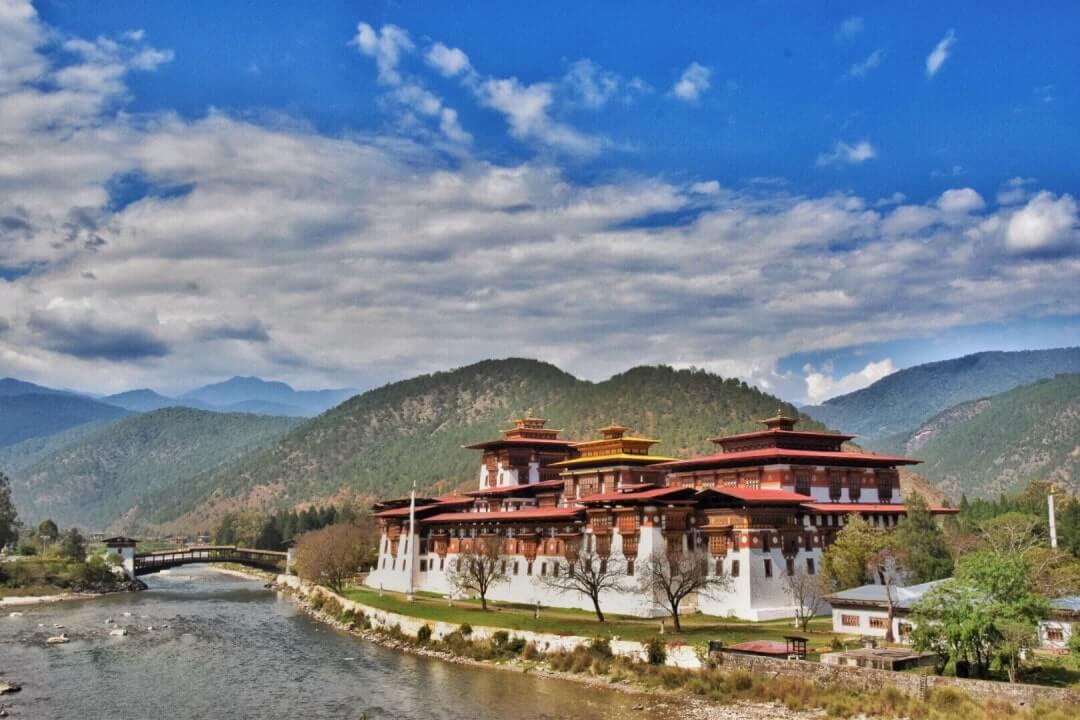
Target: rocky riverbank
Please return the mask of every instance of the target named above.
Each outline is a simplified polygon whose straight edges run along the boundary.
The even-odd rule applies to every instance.
[[[340,618],[324,611],[306,595],[288,586],[275,584],[275,588],[291,599],[308,614],[340,631],[391,649],[437,659],[445,662],[487,669],[531,674],[536,676],[569,681],[586,686],[601,687],[637,697],[642,701],[633,708],[642,712],[644,716],[661,720],[668,718],[687,718],[691,720],[817,720],[825,716],[824,710],[791,710],[778,703],[758,703],[739,701],[728,703],[717,703],[701,697],[660,687],[646,688],[630,682],[616,681],[608,677],[555,670],[539,661],[518,658],[496,661],[478,660],[443,650],[427,647],[378,629],[343,622]]]
[[[12,595],[0,598],[0,607],[11,607],[96,598],[104,595],[121,592],[136,592],[145,590],[147,586],[140,579],[118,579],[114,581],[104,582],[81,582],[73,584],[70,591],[56,594],[34,595]]]

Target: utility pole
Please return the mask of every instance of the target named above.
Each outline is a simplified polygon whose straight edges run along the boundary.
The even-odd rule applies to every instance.
[[[415,600],[414,587],[414,569],[415,555],[414,551],[415,527],[415,507],[416,483],[414,478],[412,489],[410,493],[409,528],[409,534],[407,540],[407,546],[406,559],[408,576],[407,593],[407,598],[410,602]]]
[[[1055,513],[1054,486],[1051,485],[1048,496],[1048,514],[1051,548],[1056,550],[1058,546],[1057,538]]]

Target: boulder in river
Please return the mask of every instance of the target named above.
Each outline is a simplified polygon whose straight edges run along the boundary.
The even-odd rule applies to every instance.
[[[119,637],[125,636],[127,631],[123,628],[117,628],[110,631],[110,636],[114,636]]]
[[[50,637],[46,640],[46,644],[51,645],[61,644],[68,643],[70,640],[64,632],[59,635]]]
[[[4,681],[0,681],[0,695],[3,695],[18,692],[22,689],[21,686],[16,683],[13,683]]]

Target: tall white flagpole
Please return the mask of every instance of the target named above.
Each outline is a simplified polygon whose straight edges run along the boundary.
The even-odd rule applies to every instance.
[[[407,595],[409,601],[414,600],[414,564],[416,556],[414,551],[415,527],[415,510],[416,482],[414,478],[412,489],[410,493],[409,528],[409,535],[407,541],[408,583],[407,587],[408,589]]]

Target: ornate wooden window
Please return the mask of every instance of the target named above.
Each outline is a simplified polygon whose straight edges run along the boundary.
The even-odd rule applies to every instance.
[[[847,627],[860,627],[860,618],[858,615],[842,614],[841,617],[841,622],[842,626]]]
[[[829,496],[831,501],[837,502],[841,499],[844,477],[842,472],[838,471],[829,471]]]
[[[812,472],[808,470],[795,470],[795,493],[806,495],[811,495],[812,476]]]
[[[1064,632],[1062,628],[1056,627],[1046,627],[1046,640],[1050,642],[1064,642]]]
[[[638,551],[638,536],[636,535],[622,535],[623,550],[623,554],[628,557],[636,556]]]
[[[737,578],[740,574],[740,561],[736,559],[737,560],[732,560],[730,574],[732,578]]]
[[[861,496],[862,480],[862,472],[852,472],[848,473],[848,485],[849,497],[852,502],[857,502]]]
[[[878,497],[880,503],[887,503],[891,502],[893,492],[896,473],[891,470],[886,470],[877,472]]]
[[[610,555],[611,547],[611,536],[604,535],[595,537],[596,550],[597,554],[605,558]]]
[[[721,473],[720,478],[720,484],[724,487],[733,488],[738,486],[738,476],[733,471],[728,473]]]
[[[875,629],[887,629],[887,618],[871,616],[869,619],[869,624],[870,628]]]
[[[728,553],[728,537],[725,535],[713,535],[709,537],[709,550],[710,554],[722,558]]]

